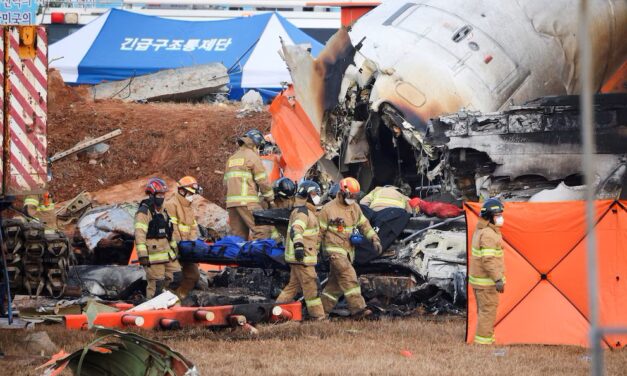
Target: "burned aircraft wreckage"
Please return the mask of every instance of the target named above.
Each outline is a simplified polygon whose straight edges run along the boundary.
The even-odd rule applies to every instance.
[[[297,46],[284,46],[281,52],[291,72],[296,98],[319,133],[326,159],[334,162],[318,164],[332,176],[342,173],[357,176],[365,187],[387,184],[405,185],[416,195],[437,191],[451,195],[453,199],[477,199],[482,196],[497,196],[512,200],[526,200],[543,190],[580,185],[580,130],[578,119],[578,94],[581,85],[577,71],[576,4],[575,0],[510,2],[410,1],[385,2],[357,21],[350,30],[339,30],[316,59]],[[627,144],[627,94],[596,96],[597,176],[599,197],[618,196],[625,184]],[[593,1],[595,25],[591,32],[594,43],[595,64],[594,81],[598,89],[627,59],[627,25],[627,5],[624,1]],[[559,191],[550,198],[560,200]]]

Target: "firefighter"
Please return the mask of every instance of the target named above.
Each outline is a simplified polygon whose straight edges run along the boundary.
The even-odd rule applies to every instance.
[[[34,218],[42,224],[43,224],[47,232],[54,232],[58,229],[54,202],[52,194],[48,192],[44,192],[40,197],[33,195],[25,196],[23,211],[30,217]]]
[[[377,187],[373,190],[370,193],[360,200],[360,204],[368,207],[377,212],[387,208],[400,208],[405,210],[411,214],[413,210],[409,203],[410,198],[403,194],[398,187],[388,185],[381,187]]]
[[[296,188],[297,190],[296,184],[290,179],[286,177],[283,177],[276,180],[273,185],[273,189],[275,197],[275,203],[277,208],[282,208],[291,209],[294,207]]]
[[[166,213],[169,215],[172,226],[172,239],[177,243],[183,241],[195,241],[198,237],[198,225],[194,211],[192,207],[192,202],[195,197],[202,193],[202,189],[195,178],[191,176],[186,176],[177,181],[177,194],[173,195],[165,204]],[[182,270],[182,280],[176,292],[181,300],[185,298],[194,287],[200,276],[198,263],[180,262]]]
[[[303,294],[307,310],[312,319],[321,320],[326,317],[318,291],[318,280],[315,268],[318,261],[317,257],[319,250],[319,223],[316,214],[316,205],[320,203],[321,197],[321,190],[318,184],[312,181],[306,180],[300,183],[296,194],[295,207],[291,214],[288,227],[289,231],[285,253],[285,260],[290,266],[290,280],[277,299],[277,303],[285,303],[291,301],[300,290]]]
[[[472,239],[472,254],[470,260],[470,270],[469,282],[473,288],[477,302],[478,316],[477,329],[474,342],[478,344],[494,344],[494,328],[499,300],[499,294],[504,292],[505,286],[504,262],[501,229],[504,223],[502,203],[496,199],[487,199],[480,210],[480,218],[475,232]]]
[[[270,207],[275,207],[274,200],[274,194],[266,172],[258,153],[259,149],[264,143],[264,138],[260,131],[254,129],[247,132],[238,139],[239,148],[227,161],[224,180],[227,188],[226,205],[229,216],[229,220],[232,233],[246,240],[252,231],[252,239],[261,239],[270,237],[271,226],[255,226],[252,212],[261,209],[259,193]]]
[[[140,265],[144,266],[147,281],[146,296],[149,299],[163,292],[164,288],[176,289],[181,279],[181,271],[176,255],[177,244],[172,238],[172,228],[168,214],[164,207],[165,194],[168,190],[165,181],[159,178],[150,178],[145,188],[148,198],[141,202],[135,217],[135,243]]]
[[[339,185],[339,191],[336,198],[324,206],[319,214],[320,234],[323,250],[329,256],[330,270],[327,284],[322,293],[323,310],[328,313],[334,308],[339,298],[344,295],[352,315],[358,318],[367,316],[372,313],[366,306],[360,287],[355,270],[352,265],[355,258],[354,247],[349,241],[354,229],[358,229],[367,239],[371,240],[376,251],[380,254],[383,250],[378,236],[361,210],[356,200],[360,192],[360,186],[356,179],[350,177],[340,180]]]

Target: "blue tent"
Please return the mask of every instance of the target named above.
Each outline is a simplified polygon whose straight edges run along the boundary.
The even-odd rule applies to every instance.
[[[219,21],[184,21],[144,15],[127,11],[112,9],[71,35],[49,46],[49,55],[50,66],[59,70],[66,83],[81,84],[93,84],[124,79],[166,69],[221,61],[229,70],[232,99],[239,99],[248,88],[258,90],[266,98],[274,96],[278,91],[283,81],[291,82],[287,67],[278,54],[281,39],[287,44],[310,44],[313,56],[317,55],[323,46],[277,13],[266,13],[259,15]]]

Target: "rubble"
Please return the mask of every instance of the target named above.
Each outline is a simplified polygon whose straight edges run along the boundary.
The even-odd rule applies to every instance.
[[[264,103],[262,98],[258,91],[254,90],[250,90],[245,94],[243,95],[240,101],[241,103],[241,108],[238,112],[238,117],[246,117],[249,113],[254,112],[260,112],[264,110]]]
[[[117,99],[125,101],[154,101],[177,100],[187,100],[198,99],[212,94],[223,93],[227,92],[227,86],[230,82],[226,67],[220,63],[211,63],[178,68],[162,70],[151,74],[142,75],[119,81],[101,83],[92,87],[92,94],[95,100],[108,99]]]
[[[118,300],[131,299],[135,293],[145,291],[145,273],[142,267],[138,266],[100,265],[78,265],[71,267],[68,273],[68,288],[74,291],[96,297],[113,300]]]

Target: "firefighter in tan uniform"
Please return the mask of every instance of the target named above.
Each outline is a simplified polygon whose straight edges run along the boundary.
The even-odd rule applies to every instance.
[[[398,208],[403,209],[412,214],[412,208],[409,204],[409,198],[402,193],[401,193],[399,188],[394,186],[385,186],[383,187],[377,187],[373,190],[370,193],[360,200],[360,204],[368,207],[377,212],[387,208]]]
[[[286,177],[283,177],[276,180],[273,185],[273,189],[275,196],[275,202],[276,208],[293,209],[295,202],[295,196],[297,189],[296,184],[290,179]]]
[[[55,209],[55,204],[52,195],[48,192],[41,195],[41,199],[35,195],[29,195],[25,197],[23,211],[29,216],[36,219],[43,224],[47,231],[54,231],[58,229],[57,220]]]
[[[295,203],[295,194],[297,188],[295,182],[290,179],[285,177],[281,177],[274,182],[273,186],[275,207],[277,208],[293,210]],[[285,225],[276,225],[272,227],[270,237],[278,243],[287,238],[287,231],[288,227]]]
[[[360,191],[359,183],[353,178],[346,178],[339,181],[340,189],[336,198],[324,206],[319,215],[320,233],[323,249],[329,258],[330,270],[328,281],[322,293],[323,310],[328,313],[334,308],[340,297],[344,295],[352,315],[356,317],[367,316],[372,313],[366,306],[355,271],[351,263],[355,260],[354,247],[350,242],[350,238],[354,229],[358,229],[371,241],[379,255],[383,250],[378,236],[361,210],[356,201]]]
[[[500,229],[504,222],[503,215],[503,206],[498,199],[489,199],[483,205],[480,214],[480,218],[475,232],[472,239],[472,254],[470,259],[469,282],[473,288],[477,302],[478,316],[478,322],[474,342],[478,344],[491,344],[495,342],[494,329],[499,301],[499,293],[504,293],[505,283],[505,273],[501,231]]]
[[[180,267],[176,255],[177,244],[172,238],[172,231],[169,216],[163,206],[167,189],[166,182],[158,178],[150,178],[144,192],[150,196],[141,202],[135,217],[135,244],[139,262],[144,268],[147,280],[146,297],[149,299],[163,292],[164,288],[176,289],[181,277]]]
[[[250,238],[248,233],[252,232],[252,239],[261,239],[270,237],[271,226],[255,226],[252,212],[261,208],[259,193],[270,207],[274,207],[274,194],[265,169],[258,154],[258,150],[264,143],[263,135],[257,130],[253,129],[249,131],[238,140],[239,148],[227,161],[224,180],[227,188],[226,205],[229,216],[229,220],[232,233],[246,240]]]
[[[296,195],[295,207],[290,216],[285,257],[286,262],[290,265],[290,280],[277,299],[277,303],[284,303],[292,301],[297,293],[302,291],[309,315],[314,319],[320,320],[326,317],[318,291],[318,279],[315,268],[318,260],[319,246],[319,223],[316,214],[316,205],[320,203],[321,195],[321,189],[317,183],[305,180],[299,185]]]
[[[172,239],[177,243],[183,241],[195,241],[198,237],[198,225],[192,205],[193,199],[197,195],[202,193],[202,189],[195,178],[190,176],[186,176],[177,181],[177,193],[167,200],[165,207],[167,214],[169,215],[172,226]],[[194,287],[200,277],[198,263],[180,262],[182,270],[182,280],[176,292],[180,299],[184,299]]]

